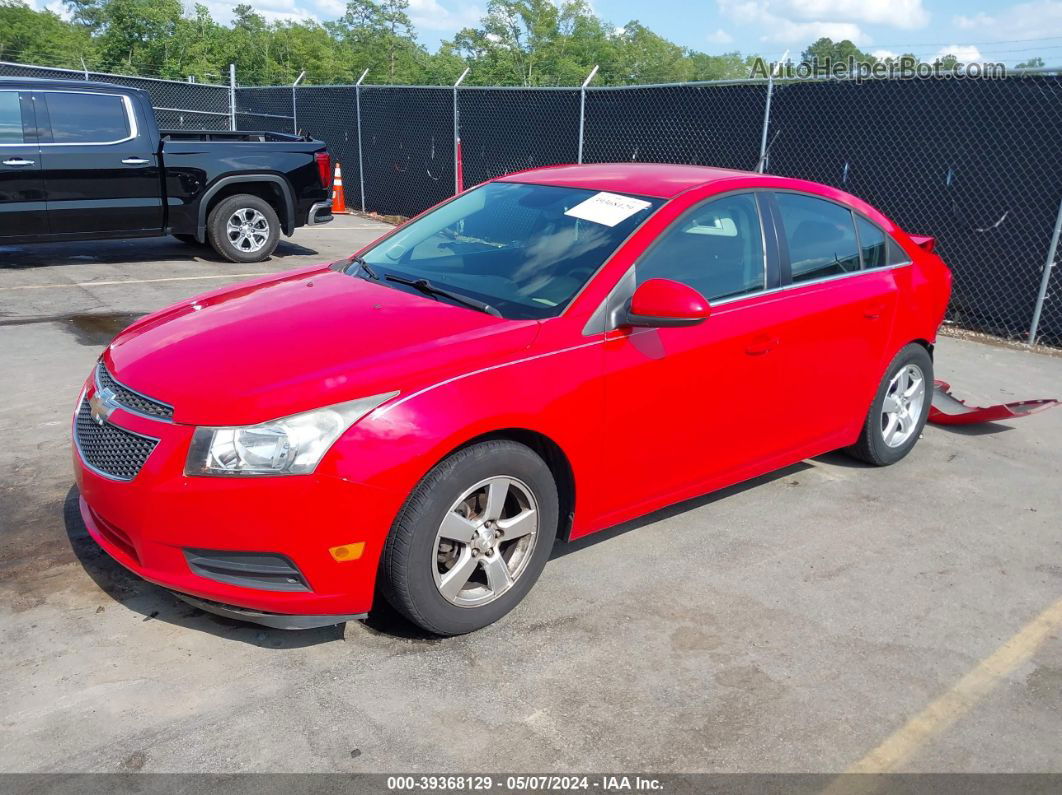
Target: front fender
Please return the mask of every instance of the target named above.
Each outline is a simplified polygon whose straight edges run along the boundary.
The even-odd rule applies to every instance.
[[[523,358],[471,372],[461,373],[403,395],[359,421],[337,442],[321,465],[337,476],[393,493],[408,494],[433,466],[468,441],[487,434],[510,429],[533,431],[550,439],[565,453],[573,470],[580,501],[576,511],[577,523],[597,512],[601,493],[598,457],[602,450],[603,424],[602,345],[585,343],[573,347],[544,353],[529,353]]]

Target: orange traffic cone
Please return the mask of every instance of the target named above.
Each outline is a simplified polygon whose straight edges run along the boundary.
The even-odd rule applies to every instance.
[[[335,167],[332,202],[332,214],[341,213],[345,214],[349,212],[345,203],[345,197],[340,163],[337,162]]]

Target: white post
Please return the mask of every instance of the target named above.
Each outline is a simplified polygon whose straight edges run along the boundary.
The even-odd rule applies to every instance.
[[[756,169],[757,172],[762,173],[766,167],[768,156],[767,150],[768,148],[768,135],[771,103],[773,91],[773,80],[774,76],[788,56],[789,50],[787,49],[783,54],[780,60],[771,71],[768,76],[768,83],[764,118],[761,138],[760,157]]]
[[[455,186],[455,195],[463,190],[462,168],[460,152],[459,121],[458,96],[458,88],[466,77],[471,68],[467,66],[453,86],[453,128],[454,150]]]
[[[230,130],[234,132],[237,128],[236,115],[236,93],[235,95],[236,80],[235,65],[230,63],[229,68],[230,121]]]
[[[87,82],[90,78],[86,63],[83,57],[81,56],[80,61],[83,68],[84,78]]]
[[[577,161],[580,165],[583,161],[585,118],[585,110],[587,87],[598,71],[599,66],[595,65],[582,84],[580,90],[581,98],[579,128],[578,155]]]
[[[362,145],[362,132],[360,102],[360,88],[369,70],[366,68],[361,75],[355,84],[356,96],[356,117],[357,129],[360,195],[361,209],[363,213],[366,212],[366,207],[364,177]]]
[[[292,85],[292,111],[293,133],[298,136],[297,113],[296,88],[305,76],[305,70],[302,70]]]
[[[1035,306],[1028,339],[1028,344],[1035,345],[1043,306],[1046,296],[1052,272],[1058,251],[1060,235],[1062,235],[1062,202],[1060,202],[1059,208],[1043,272],[1040,286]]]

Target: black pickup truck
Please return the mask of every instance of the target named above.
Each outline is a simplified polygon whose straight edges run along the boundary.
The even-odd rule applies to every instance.
[[[233,262],[262,261],[274,251],[281,231],[289,236],[296,227],[331,221],[331,162],[325,143],[304,137],[267,132],[159,131],[147,92],[106,83],[25,79],[0,79],[0,245],[14,243],[144,237],[170,235],[190,244],[209,243],[219,255]]]

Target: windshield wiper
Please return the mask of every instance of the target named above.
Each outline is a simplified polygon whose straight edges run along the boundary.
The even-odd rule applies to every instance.
[[[358,255],[353,255],[345,259],[335,262],[329,267],[334,270],[345,272],[350,265],[357,264],[360,268],[361,272],[371,279],[378,281],[380,280],[379,274],[363,258]]]
[[[500,312],[488,303],[441,288],[434,285],[425,278],[412,279],[387,273],[384,278],[387,280],[413,287],[418,290],[428,295],[442,297],[497,317],[501,317]]]

